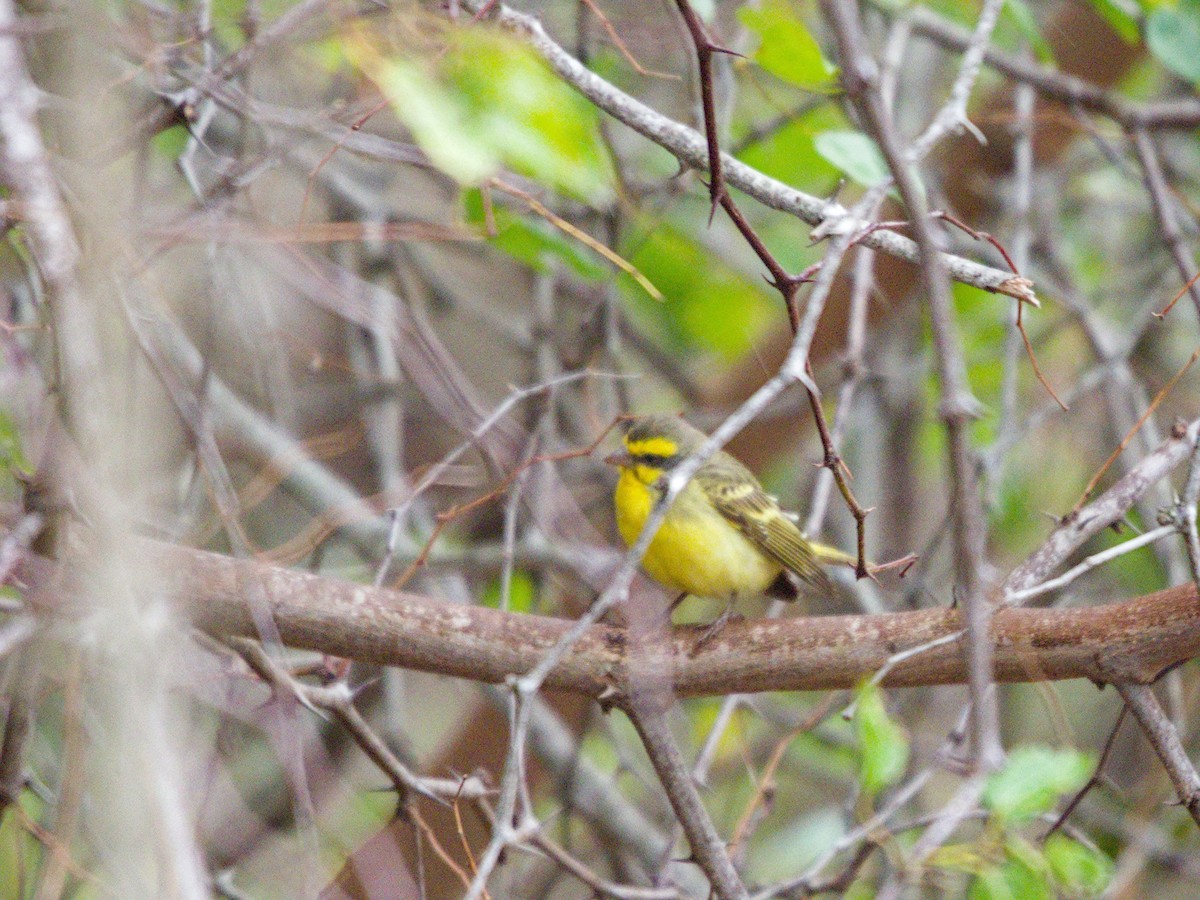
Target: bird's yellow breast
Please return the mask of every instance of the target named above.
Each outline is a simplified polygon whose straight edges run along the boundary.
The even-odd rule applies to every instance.
[[[762,594],[782,572],[782,566],[767,557],[713,507],[694,481],[684,490],[670,510],[642,560],[643,567],[650,576],[671,590],[701,597],[719,599]],[[628,546],[635,542],[657,499],[658,491],[651,486],[656,479],[656,472],[644,466],[622,469],[614,498],[618,530]]]

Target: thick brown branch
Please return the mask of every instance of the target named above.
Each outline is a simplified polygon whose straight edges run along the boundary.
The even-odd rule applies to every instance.
[[[264,564],[146,542],[147,554],[159,555],[158,566],[173,575],[167,589],[192,611],[196,625],[217,636],[256,635],[248,598],[266,598],[285,644],[338,656],[493,683],[532,669],[570,626],[569,621],[466,606],[414,594],[377,589]],[[626,702],[630,670],[669,672],[677,695],[712,695],[763,691],[847,688],[880,669],[894,654],[954,634],[965,627],[960,610],[936,609],[869,616],[833,616],[733,622],[694,655],[701,628],[675,628],[661,641],[628,642],[623,628],[594,625],[548,676],[546,687],[583,693],[619,705]],[[1200,654],[1200,602],[1195,587],[1188,584],[1124,602],[1097,607],[1064,609],[1003,608],[993,616],[992,633],[996,681],[1019,682],[1076,678],[1146,684],[1174,664]],[[882,681],[887,686],[965,683],[968,672],[961,642],[950,640],[896,664]],[[63,610],[67,580],[43,559],[27,559],[16,575],[35,609]]]

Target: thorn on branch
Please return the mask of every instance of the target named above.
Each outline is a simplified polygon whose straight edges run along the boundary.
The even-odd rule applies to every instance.
[[[479,22],[491,15],[491,14],[499,4],[497,0],[487,0],[472,17],[471,23],[474,24]]]
[[[713,43],[709,43],[706,48],[708,52],[715,53],[719,53],[743,59],[749,59],[746,55],[732,49]]]
[[[688,30],[695,48],[699,73],[704,128],[710,173],[709,190],[711,204],[709,219],[710,226],[718,205],[723,205],[726,196],[715,107],[712,66],[712,55],[716,52],[729,52],[715,43],[708,34],[703,24],[687,0],[677,0],[677,6]]]

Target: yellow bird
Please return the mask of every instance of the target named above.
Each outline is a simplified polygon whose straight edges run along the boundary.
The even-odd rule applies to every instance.
[[[665,587],[680,594],[675,605],[688,595],[727,600],[727,609],[701,640],[714,636],[727,621],[734,602],[740,597],[767,595],[794,601],[799,590],[786,574],[790,572],[815,592],[828,596],[834,589],[819,560],[840,561],[850,558],[838,551],[812,544],[743,464],[727,453],[718,451],[702,465],[671,507],[641,561],[646,572]],[[626,430],[622,449],[604,459],[621,470],[613,501],[618,529],[626,544],[632,546],[665,487],[671,470],[701,446],[707,436],[677,417],[651,416],[634,419]]]

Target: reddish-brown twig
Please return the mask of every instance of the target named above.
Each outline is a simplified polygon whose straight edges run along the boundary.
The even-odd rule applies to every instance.
[[[989,243],[1003,258],[1013,273],[1019,276],[1021,273],[1004,245],[990,233],[973,228],[950,214],[942,210],[935,210],[930,213],[931,218],[939,219],[956,227],[976,240]],[[1038,364],[1032,344],[1023,323],[1023,302],[1018,302],[1016,327],[1021,337],[1035,375],[1041,384],[1064,412],[1070,408],[1065,404],[1051,385]],[[910,224],[902,221],[873,223],[855,240],[860,240],[872,232],[883,228],[894,229]]]
[[[478,871],[476,859],[466,835],[460,808],[460,798],[456,795],[452,802],[452,808],[456,830],[461,845],[470,867],[471,875],[475,876]],[[490,900],[490,895],[485,886],[481,891],[482,900]],[[469,879],[465,886],[470,887]]]
[[[1018,304],[1017,315],[1015,323],[1024,345],[1035,375],[1046,390],[1063,411],[1070,409],[1054,390],[1043,373],[1038,363],[1030,340],[1024,326],[1022,318],[1024,304]]]
[[[1126,448],[1132,439],[1182,377],[1200,356],[1200,348],[1198,348],[1181,368],[1163,387],[1155,396],[1143,414],[1133,426],[1089,482],[1079,500],[1068,515],[1067,519],[1075,516],[1087,500],[1105,473]]]
[[[692,39],[696,51],[702,100],[704,130],[708,157],[710,206],[709,222],[711,223],[717,207],[727,195],[723,172],[713,89],[712,56],[716,52],[734,53],[712,42],[703,24],[687,0],[676,0],[676,4]]]
[[[1090,779],[1070,800],[1058,818],[1045,833],[1040,840],[1044,841],[1061,828],[1087,794],[1094,788],[1104,781],[1103,773],[1115,745],[1115,741],[1129,711],[1129,706],[1122,706],[1116,722],[1106,742],[1100,758]]]
[[[593,0],[582,0],[583,4],[595,15],[618,50],[638,73],[644,76],[676,81],[681,80],[679,76],[669,73],[665,73],[645,68],[638,62],[608,18]]]
[[[1177,303],[1190,289],[1200,278],[1200,271],[1195,275],[1182,287],[1168,304],[1160,311],[1152,313],[1153,316],[1160,319],[1164,318],[1173,308]]]
[[[801,328],[801,318],[797,297],[800,286],[808,281],[818,267],[811,267],[798,276],[790,274],[772,253],[736,204],[725,186],[717,128],[712,75],[712,55],[717,52],[732,53],[713,42],[687,0],[675,0],[693,41],[699,68],[702,106],[709,165],[710,218],[719,204],[769,272],[768,283],[782,295],[794,336]],[[856,500],[846,477],[848,471],[834,445],[818,396],[810,389],[806,388],[822,442],[824,454],[822,465],[829,468],[842,495],[856,522],[858,554],[856,574],[859,579],[867,575],[865,543],[865,520],[870,509],[864,509]],[[811,382],[813,369],[807,362],[805,367]]]
[[[807,393],[824,449],[824,455],[821,465],[829,470],[837,485],[856,523],[857,547],[857,559],[855,567],[855,577],[860,579],[869,575],[866,553],[865,538],[865,521],[872,508],[863,508],[858,502],[849,484],[850,471],[834,446],[831,434],[819,399],[810,389]],[[807,367],[811,378],[812,372],[811,363]]]
[[[308,176],[298,218],[299,224],[304,222],[308,205],[317,177],[321,171],[342,147],[346,139],[351,135],[361,130],[370,119],[388,106],[390,101],[384,98],[356,120],[349,126],[349,130],[343,138],[337,141],[312,169]]]
[[[1001,255],[1014,274],[1020,275],[1019,269],[1003,244],[989,233],[972,228],[945,211],[934,211],[931,215],[955,226],[976,240],[985,241],[993,246]],[[1034,350],[1023,323],[1023,303],[1018,303],[1016,322],[1016,327],[1021,337],[1035,375],[1042,385],[1064,412],[1070,408],[1063,402],[1054,390],[1038,364]]]
[[[619,417],[613,420],[590,445],[583,448],[556,453],[536,455],[504,476],[496,487],[481,496],[454,506],[436,515],[434,527],[418,555],[391,585],[393,589],[401,589],[424,564],[442,531],[454,519],[498,497],[511,485],[522,471],[537,464],[548,462],[558,462],[590,455],[600,445],[610,432],[624,417]]]
[[[838,694],[830,693],[816,708],[777,742],[760,777],[755,791],[734,829],[729,844],[730,853],[736,858],[740,846],[749,838],[751,829],[755,821],[755,813],[761,806],[768,805],[776,787],[775,774],[787,750],[796,738],[813,730],[830,715],[839,698]]]

